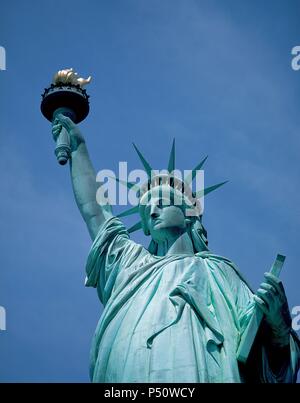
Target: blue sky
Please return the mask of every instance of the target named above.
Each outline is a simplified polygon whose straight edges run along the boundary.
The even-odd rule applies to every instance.
[[[73,199],[68,167],[57,166],[49,124],[40,113],[40,95],[58,69],[72,67],[85,76],[92,74],[93,80],[89,87],[91,110],[87,119],[81,124],[96,170],[107,169],[117,170],[119,161],[128,161],[129,169],[142,168],[131,144],[135,141],[156,169],[165,169],[173,136],[177,143],[177,165],[179,169],[192,169],[205,155],[209,155],[205,168],[205,184],[209,185],[228,179],[229,184],[206,198],[204,220],[211,250],[234,261],[256,289],[279,251],[287,256],[282,276],[291,308],[300,304],[299,237],[300,213],[299,181],[300,123],[299,105],[300,73],[291,69],[291,49],[300,43],[300,1],[176,0],[153,0],[25,1],[12,0],[3,4],[0,19],[0,43],[7,51],[7,71],[0,71],[0,181],[1,185],[0,212],[0,303],[7,311],[7,331],[0,333],[0,381],[88,381],[89,349],[95,327],[102,310],[94,290],[84,287],[85,263],[91,241]],[[147,245],[149,240],[136,233],[134,239]]]

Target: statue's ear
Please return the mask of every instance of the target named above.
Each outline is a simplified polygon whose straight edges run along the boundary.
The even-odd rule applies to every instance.
[[[139,206],[139,211],[141,226],[142,229],[144,234],[147,236],[151,235],[150,234],[149,227],[148,229],[147,223],[144,216],[144,210],[143,206]]]
[[[147,225],[144,221],[145,220],[141,219],[142,229],[145,235],[148,236],[150,235],[150,232]]]

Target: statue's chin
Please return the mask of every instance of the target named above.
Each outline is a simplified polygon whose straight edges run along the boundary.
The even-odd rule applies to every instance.
[[[166,227],[164,223],[156,223],[152,229],[151,234],[152,239],[156,242],[159,243],[165,242],[172,239],[179,237],[182,233],[183,232],[181,228],[173,227]]]

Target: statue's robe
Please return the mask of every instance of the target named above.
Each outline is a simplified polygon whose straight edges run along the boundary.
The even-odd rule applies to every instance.
[[[245,380],[236,358],[237,348],[254,306],[253,294],[233,263],[227,259],[208,252],[157,257],[153,255],[142,246],[130,240],[126,229],[120,220],[114,217],[103,224],[92,246],[88,259],[86,285],[96,287],[104,309],[92,341],[90,374],[92,382],[244,382]],[[264,345],[259,346],[256,361],[258,382],[292,382],[296,381],[300,349],[296,335],[290,335],[290,357],[277,374],[272,373]]]

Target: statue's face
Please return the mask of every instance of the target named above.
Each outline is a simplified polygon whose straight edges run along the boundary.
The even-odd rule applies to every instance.
[[[150,232],[151,237],[157,242],[165,241],[172,238],[176,237],[186,231],[187,225],[187,220],[184,213],[184,209],[180,206],[172,205],[168,199],[160,198],[156,198],[152,197],[145,207],[145,216],[148,228]]]

